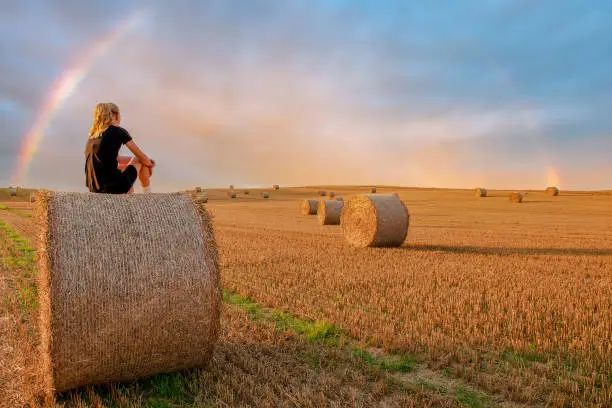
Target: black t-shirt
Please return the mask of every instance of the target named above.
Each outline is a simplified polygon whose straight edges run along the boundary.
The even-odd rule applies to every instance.
[[[97,138],[88,140],[85,153],[86,157],[86,164],[85,168],[86,178],[86,184],[90,191],[96,191],[101,189],[118,178],[122,172],[117,168],[118,164],[117,157],[122,146],[132,140],[130,134],[123,128],[111,125]],[[92,169],[94,172],[95,180],[97,180],[98,186],[94,185],[94,178],[89,174]]]

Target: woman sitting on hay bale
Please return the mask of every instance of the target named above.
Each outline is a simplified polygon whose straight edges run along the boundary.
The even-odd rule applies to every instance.
[[[113,103],[98,103],[95,108],[93,124],[89,132],[89,136],[85,151],[86,161],[85,169],[86,179],[86,185],[92,193],[124,194],[133,191],[133,185],[138,177],[144,193],[150,192],[150,178],[156,163],[143,153],[126,130],[120,127],[120,115],[119,108]],[[123,144],[136,156],[134,158],[119,156],[119,151]]]

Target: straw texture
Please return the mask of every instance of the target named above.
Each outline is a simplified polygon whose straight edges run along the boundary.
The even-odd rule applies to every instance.
[[[344,203],[343,201],[327,200],[321,200],[318,204],[317,214],[320,225],[336,225],[340,224],[341,216]]]
[[[477,197],[487,197],[487,190],[483,188],[476,188],[474,191],[474,196]]]
[[[300,204],[300,212],[305,215],[316,215],[317,213],[318,205],[318,201],[316,200],[303,200]]]
[[[546,194],[550,196],[558,196],[560,192],[559,188],[557,187],[547,187],[545,191]]]
[[[523,200],[523,194],[519,192],[513,192],[509,194],[509,201],[513,203],[521,203]]]
[[[173,194],[118,195],[41,192],[37,199],[36,217],[41,233],[39,256],[39,301],[42,356],[42,373],[47,395],[90,384],[130,380],[159,373],[207,365],[218,337],[221,298],[216,245],[210,217],[205,208],[187,195]]]
[[[341,220],[342,227],[345,238],[349,243],[357,247],[366,247],[399,246],[405,241],[409,225],[409,213],[403,202],[396,195],[359,195],[352,198],[347,202],[342,213]]]

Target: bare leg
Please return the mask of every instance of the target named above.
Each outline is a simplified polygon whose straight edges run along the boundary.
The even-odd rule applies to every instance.
[[[139,179],[142,187],[145,189],[150,186],[150,181],[151,173],[149,167],[143,165],[138,173]]]

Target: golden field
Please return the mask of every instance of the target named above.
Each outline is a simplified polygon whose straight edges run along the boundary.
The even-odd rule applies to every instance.
[[[491,406],[610,406],[612,396],[612,194],[605,192],[563,192],[557,198],[530,190],[521,204],[510,204],[507,191],[489,191],[489,198],[476,198],[469,190],[378,188],[378,194],[397,192],[410,211],[410,226],[406,242],[399,248],[352,248],[344,241],[341,226],[319,226],[316,216],[301,215],[298,208],[302,199],[315,198],[318,189],[336,192],[348,200],[352,195],[369,192],[367,187],[318,186],[270,191],[271,199],[263,200],[258,189],[252,189],[247,197],[237,188],[238,198],[231,200],[223,190],[209,190],[209,207],[215,218],[215,230],[221,257],[223,288],[250,298],[263,307],[284,311],[301,319],[332,323],[373,353],[407,354],[414,360],[416,369],[427,373],[431,384],[409,398],[390,387],[386,396],[374,398],[381,376],[374,379],[360,372],[346,385],[369,397],[348,403],[350,392],[339,399],[339,405],[360,406],[383,405],[473,405],[455,397],[447,400],[432,388],[452,380],[491,396]],[[260,363],[273,368],[268,381],[276,392],[294,393],[297,386],[282,388],[296,381],[306,389],[297,401],[268,399],[240,400],[246,405],[268,405],[319,406],[316,401],[334,405],[332,393],[317,400],[303,397],[319,387],[309,375],[298,381],[301,371],[278,365],[283,359],[269,352]],[[228,338],[256,347],[271,347],[270,338],[248,334],[268,330],[251,328],[254,323],[228,305],[224,320],[228,323],[218,349],[227,350]],[[36,233],[30,217],[31,204],[6,200],[0,218],[19,235],[32,239]],[[231,371],[241,371],[234,360],[232,369],[216,376],[216,387],[239,387]],[[265,395],[262,382],[244,379],[253,395]],[[5,262],[5,274],[20,273]],[[221,370],[217,359],[211,370]],[[8,244],[2,254],[7,259]],[[332,371],[329,378],[342,374]]]

